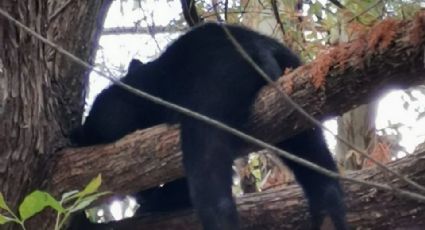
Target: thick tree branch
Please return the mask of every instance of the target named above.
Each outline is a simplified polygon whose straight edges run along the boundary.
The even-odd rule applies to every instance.
[[[423,204],[396,196],[388,191],[381,191],[371,188],[354,184],[344,183],[344,188],[346,195],[347,211],[347,219],[350,226],[356,229],[423,229],[425,225],[425,209]],[[250,230],[297,229],[308,229],[308,214],[307,205],[302,192],[298,185],[291,185],[278,190],[246,195],[237,199],[238,209],[241,216],[242,229]],[[123,229],[178,230],[197,230],[201,229],[199,221],[191,210],[159,216],[140,217],[112,223],[94,226],[90,229],[103,229],[107,226],[117,230]],[[388,164],[391,169],[402,172],[420,183],[425,185],[425,151]],[[363,180],[390,181],[395,187],[403,187],[407,185],[396,178],[387,175],[376,168],[372,168],[349,173],[349,176]],[[326,222],[322,229],[333,229]]]
[[[425,41],[425,13],[421,13],[415,20],[404,22],[390,20],[384,21],[375,27],[362,38],[352,43],[336,47],[320,57],[313,63],[303,66],[279,79],[277,84],[307,111],[317,118],[340,114],[361,104],[373,100],[377,94],[393,86],[402,88],[423,82],[425,75],[424,57]],[[109,190],[116,192],[135,192],[182,176],[181,157],[179,148],[178,129],[174,127],[158,126],[148,130],[140,131],[112,144],[78,149],[68,149],[58,155],[56,168],[52,172],[51,186],[52,191],[61,192],[81,187],[97,174],[102,172],[105,187]],[[272,86],[267,86],[262,89],[255,103],[250,121],[247,127],[254,135],[271,142],[276,142],[296,133],[310,126],[303,117],[300,117],[288,103],[282,99]]]

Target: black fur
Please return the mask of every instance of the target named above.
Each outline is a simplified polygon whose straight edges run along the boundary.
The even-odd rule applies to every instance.
[[[308,200],[312,224],[312,229],[320,229],[323,219],[326,214],[330,216],[337,230],[338,229],[347,229],[345,214],[345,206],[343,200],[343,192],[338,181],[334,179],[321,174],[296,163],[282,158],[282,159],[293,172],[299,184],[301,185]],[[298,156],[315,163],[320,166],[336,172],[337,168],[330,153],[323,135],[321,129],[312,129],[295,136],[278,144],[277,147],[297,155]]]
[[[140,207],[135,215],[138,216],[146,214],[162,213],[192,208],[192,204],[190,199],[188,185],[186,178],[181,178],[174,181],[167,183],[160,187],[153,188],[140,192],[135,195],[137,201],[140,205]]]
[[[181,126],[183,160],[192,200],[205,229],[210,230],[238,229],[238,216],[231,190],[233,160],[238,156],[244,143],[231,134],[189,117],[183,116],[132,94],[116,86],[111,86],[100,93],[93,105],[92,109],[83,126],[74,133],[73,137],[81,146],[112,142],[135,130],[144,128],[165,122],[172,123],[179,122]],[[132,86],[218,120],[238,129],[244,130],[243,125],[247,120],[250,107],[258,91],[266,83],[261,77],[241,56],[226,36],[220,24],[205,24],[190,31],[172,43],[158,59],[145,64],[132,60],[128,74],[121,80]],[[339,229],[345,229],[345,217],[342,199],[342,193],[338,181],[322,176],[299,165],[288,162],[303,187],[310,204],[314,228],[318,229],[322,221],[324,212],[328,212]],[[275,79],[282,75],[286,68],[296,68],[300,63],[299,59],[288,49],[272,39],[241,27],[225,25],[250,56],[271,78]],[[300,156],[313,161],[329,169],[336,171],[335,165],[328,151],[318,152],[315,146],[324,144],[323,139],[316,139],[320,141],[311,144],[301,141],[287,144],[293,152]]]

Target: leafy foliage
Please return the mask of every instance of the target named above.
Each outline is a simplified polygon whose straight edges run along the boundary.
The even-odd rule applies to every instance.
[[[226,21],[230,23],[241,23],[264,31],[283,41],[283,42],[307,61],[313,60],[321,50],[325,49],[330,45],[351,41],[357,38],[362,31],[369,28],[379,21],[386,18],[403,19],[411,19],[423,6],[423,1],[419,0],[400,1],[390,0],[386,1],[380,0],[366,0],[362,1],[354,0],[341,0],[327,1],[313,0],[307,1],[285,0],[277,0],[273,1],[241,1],[237,4],[232,1],[212,1],[217,4],[213,6],[206,4],[203,0],[203,10],[198,10],[202,17],[211,20],[221,20],[223,15],[227,14]]]
[[[81,192],[75,191],[68,192],[63,194],[60,201],[56,200],[53,196],[46,192],[37,190],[26,196],[19,206],[19,217],[9,208],[2,194],[0,192],[0,210],[4,210],[7,214],[4,215],[0,214],[0,225],[13,222],[21,226],[21,228],[25,230],[25,221],[41,212],[48,207],[49,207],[56,211],[57,215],[55,227],[54,229],[57,230],[62,229],[70,215],[75,212],[83,209],[89,206],[90,204],[101,196],[109,193],[107,192],[98,192],[101,184],[101,175],[99,175],[91,181]]]

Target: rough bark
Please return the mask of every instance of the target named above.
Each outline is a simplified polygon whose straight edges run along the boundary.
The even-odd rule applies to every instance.
[[[348,223],[354,229],[374,229],[379,230],[396,229],[400,230],[425,229],[425,206],[421,203],[400,197],[388,191],[380,191],[366,186],[348,183],[344,183],[344,189],[346,194],[347,214]],[[278,190],[246,195],[237,199],[238,209],[241,217],[242,229],[246,230],[307,229],[309,223],[307,205],[299,186],[294,184]],[[107,226],[116,230],[132,229],[169,230],[201,230],[200,224],[192,210],[187,210],[179,212],[155,216],[141,217],[95,226],[91,229],[103,229]],[[421,184],[425,184],[425,151],[388,164],[391,169],[401,172]],[[350,177],[367,180],[391,182],[394,186],[406,188],[406,184],[391,176],[375,168],[371,168],[363,170],[347,173]],[[322,229],[332,229],[328,220],[322,225]]]
[[[67,140],[64,136],[68,133],[71,126],[75,126],[82,114],[82,89],[88,76],[89,70],[76,65],[57,53],[34,37],[21,30],[4,18],[0,16],[0,90],[0,190],[12,207],[16,207],[23,196],[35,188],[42,189],[52,164],[51,160],[55,152],[67,145]],[[78,0],[74,1],[42,0],[38,1],[28,0],[11,1],[0,1],[0,7],[18,20],[31,28],[36,32],[52,40],[84,60],[91,62],[94,55],[106,12],[111,2],[110,0],[96,1]],[[11,224],[6,228],[14,228]]]
[[[278,84],[287,93],[304,109],[317,118],[321,118],[343,113],[363,103],[374,101],[376,95],[391,86],[406,87],[422,82],[425,76],[424,58],[425,38],[425,12],[414,20],[407,22],[400,22],[392,41],[386,48],[373,48],[366,42],[363,47],[357,42],[335,48],[327,54],[311,64],[306,65],[279,79]],[[168,130],[165,126],[159,126],[148,131],[140,131],[113,144],[86,148],[65,150],[59,155],[58,162],[52,176],[51,190],[62,192],[80,187],[99,173],[103,175],[105,187],[109,190],[119,193],[135,192],[144,189],[175,179],[183,175],[179,145],[179,139],[178,129],[174,127]],[[247,128],[256,136],[273,143],[294,134],[312,125],[291,107],[272,86],[266,86],[261,90],[253,108],[253,113]],[[375,37],[380,25],[363,40],[367,41]],[[319,82],[320,76],[326,68],[330,71],[325,73],[326,80]],[[413,43],[412,33],[421,35]],[[358,49],[364,49],[359,57]],[[330,57],[339,57],[339,60],[330,59]],[[345,53],[355,49],[355,53]]]
[[[102,174],[102,184],[106,189],[115,193],[131,193],[163,183],[171,181],[184,175],[182,168],[180,147],[179,144],[179,131],[177,127],[169,127],[165,125],[158,126],[136,132],[113,144],[65,150],[61,152],[55,169],[51,179],[50,190],[58,194],[68,191],[78,189],[89,182],[93,178],[100,173]]]
[[[0,146],[2,146],[0,153],[0,189],[10,203],[15,204],[30,187],[32,174],[37,170],[37,166],[40,162],[40,157],[53,150],[49,145],[53,141],[60,141],[54,137],[60,137],[60,131],[55,119],[51,120],[52,126],[48,134],[45,128],[48,124],[48,119],[43,113],[46,103],[46,99],[53,97],[50,91],[51,87],[50,82],[44,82],[48,75],[48,70],[46,65],[45,48],[39,41],[22,32],[2,17],[0,17],[0,35],[2,50],[0,54],[3,67],[0,75],[2,90],[0,103],[2,108],[0,116]],[[1,1],[0,6],[16,18],[28,25],[41,34],[46,35],[47,9],[46,1],[36,5],[33,1]],[[31,18],[28,18],[26,12],[32,12]]]

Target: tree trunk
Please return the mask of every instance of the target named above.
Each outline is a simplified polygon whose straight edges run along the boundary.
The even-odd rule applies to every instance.
[[[375,125],[376,111],[377,104],[372,102],[371,104],[361,106],[344,114],[338,118],[338,135],[364,152],[368,152],[368,148],[373,148],[370,144],[374,144],[374,139],[376,139]],[[363,168],[363,156],[344,143],[337,139],[336,154],[336,162],[346,170],[358,170]]]
[[[0,57],[1,66],[0,75],[0,147],[0,187],[9,204],[15,209],[22,198],[33,189],[45,187],[48,171],[51,167],[53,153],[67,145],[66,136],[71,127],[76,125],[80,120],[83,108],[84,87],[89,71],[73,63],[34,37],[20,29],[3,17],[0,17],[0,44],[1,48]],[[93,1],[78,0],[72,1],[24,0],[14,1],[0,1],[0,7],[6,11],[15,18],[43,36],[47,37],[84,60],[92,62],[105,16],[111,0]],[[9,225],[10,230],[14,227]]]

